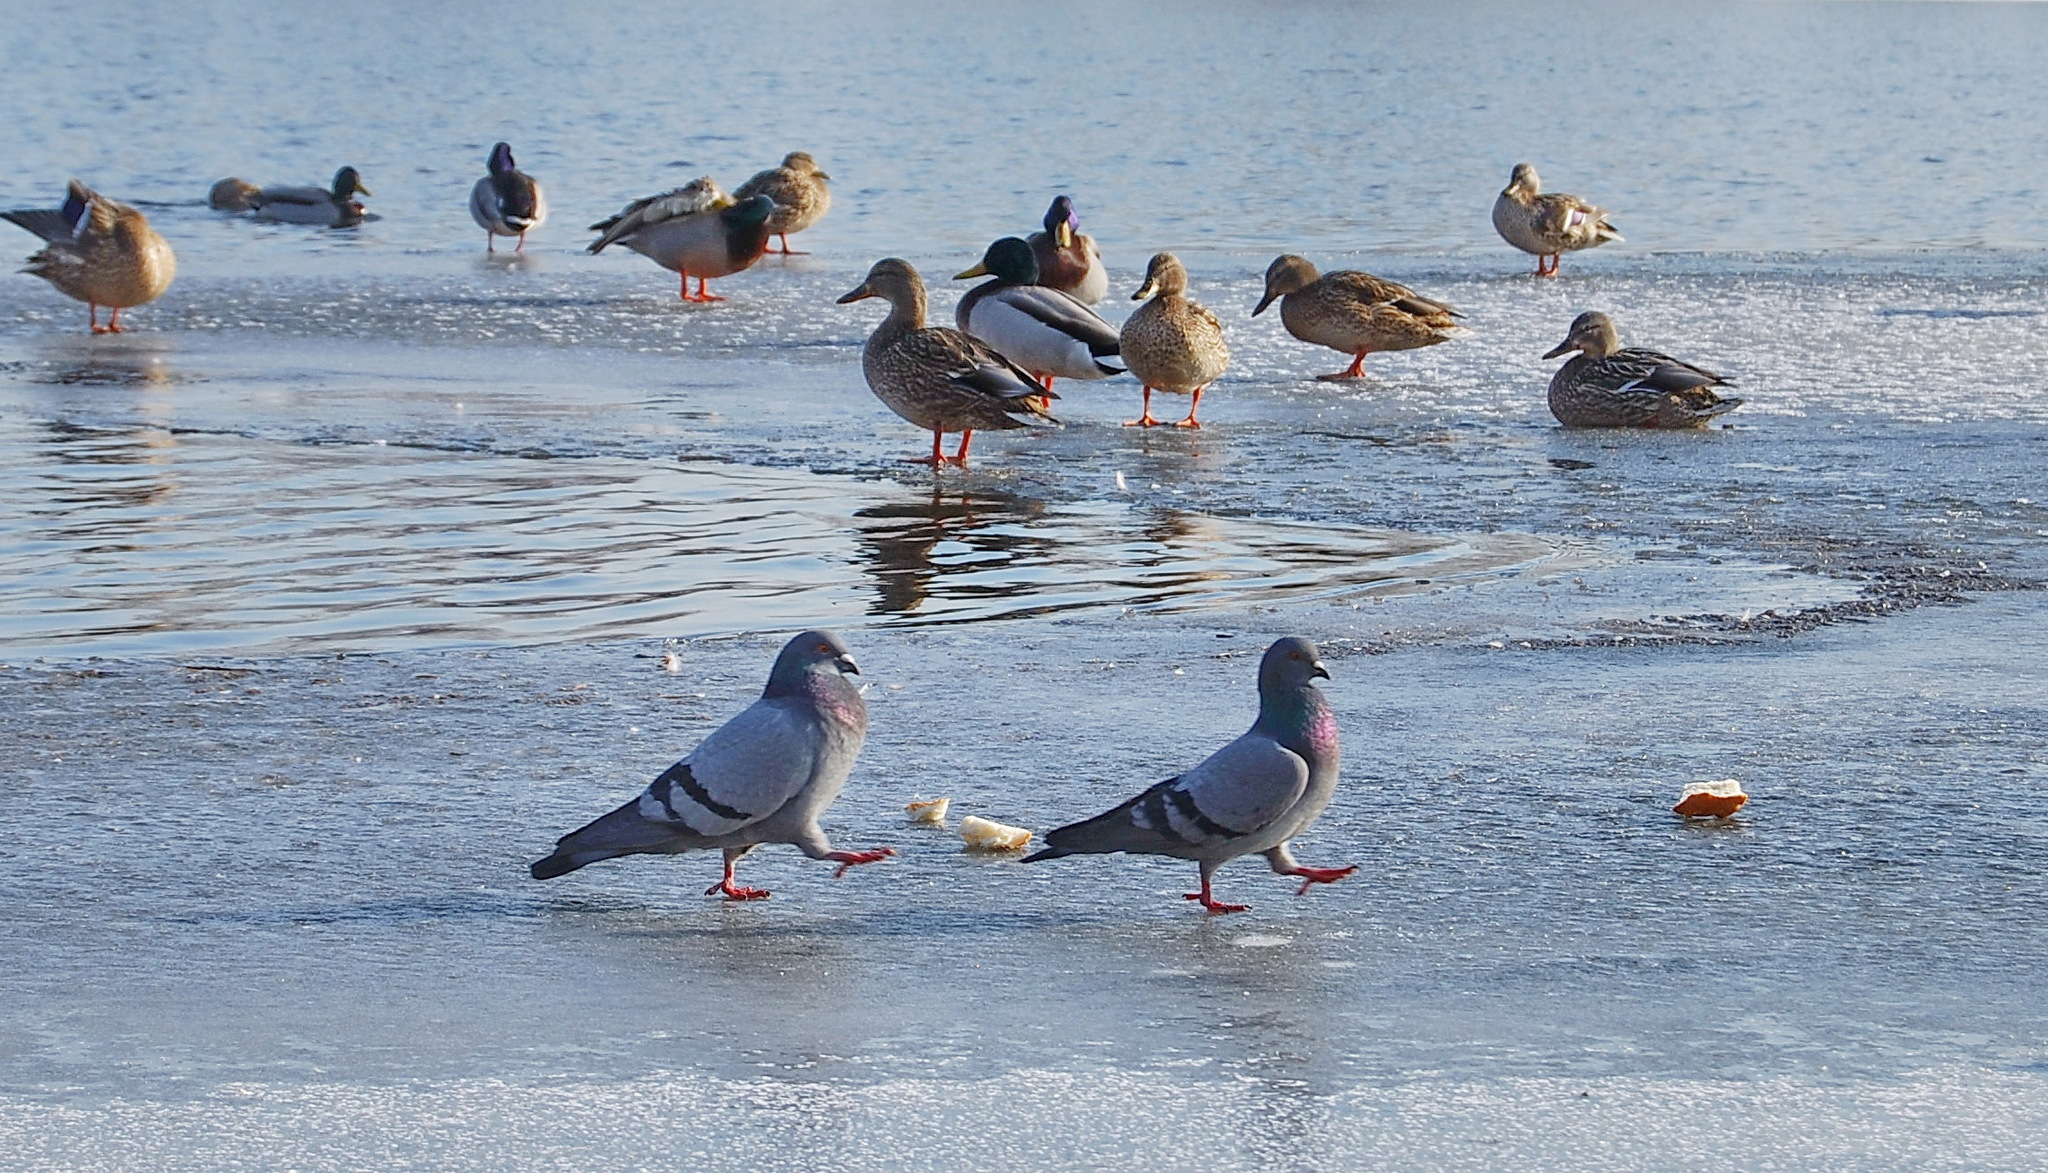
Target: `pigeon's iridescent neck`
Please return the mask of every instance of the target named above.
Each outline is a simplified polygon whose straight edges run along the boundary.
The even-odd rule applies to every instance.
[[[840,674],[831,672],[812,672],[805,675],[798,688],[826,718],[851,729],[864,731],[867,721],[865,703],[857,686]]]
[[[1275,738],[1291,748],[1309,751],[1319,758],[1333,756],[1338,752],[1339,736],[1335,715],[1321,691],[1311,686],[1300,687],[1263,700],[1260,721]]]

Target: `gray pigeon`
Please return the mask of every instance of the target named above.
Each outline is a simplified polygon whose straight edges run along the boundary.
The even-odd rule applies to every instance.
[[[1199,863],[1201,891],[1185,895],[1212,913],[1240,912],[1249,906],[1219,903],[1211,897],[1211,877],[1221,865],[1244,854],[1264,853],[1273,872],[1304,879],[1298,894],[1305,894],[1314,883],[1332,883],[1356,871],[1356,866],[1317,868],[1297,863],[1287,843],[1314,821],[1331,801],[1338,777],[1340,752],[1337,723],[1326,699],[1311,681],[1330,676],[1311,641],[1290,636],[1277,641],[1264,653],[1259,672],[1260,714],[1249,731],[1185,773],[1154,786],[1137,797],[1097,817],[1053,830],[1044,837],[1048,847],[1025,859],[1026,863],[1070,855],[1124,852],[1165,855]]]
[[[530,865],[534,879],[551,879],[604,859],[639,853],[677,853],[718,847],[724,854],[724,878],[705,892],[736,900],[767,898],[769,891],[735,886],[732,873],[739,858],[761,843],[789,843],[813,858],[841,863],[835,878],[854,865],[874,862],[894,854],[891,848],[835,852],[816,820],[837,796],[863,744],[867,722],[864,700],[845,674],[859,671],[838,635],[814,630],[797,635],[780,652],[761,698],[709,735],[691,754],[662,773],[642,794],[613,812],[560,839],[553,854]]]

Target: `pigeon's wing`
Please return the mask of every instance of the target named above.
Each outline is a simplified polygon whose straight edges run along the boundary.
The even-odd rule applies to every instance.
[[[1306,792],[1309,770],[1305,759],[1256,730],[1237,739],[1188,772],[1160,784],[1105,814],[1049,832],[1045,837],[1047,847],[1030,860],[1085,853],[1132,852],[1192,857],[1227,848],[1231,842],[1249,838],[1284,816]]]
[[[604,859],[636,853],[673,853],[716,845],[720,839],[774,813],[800,792],[816,770],[823,742],[818,726],[796,705],[766,698],[750,706],[706,738],[691,755],[667,769],[633,801],[559,840],[553,855],[531,865],[535,879],[549,879]]]

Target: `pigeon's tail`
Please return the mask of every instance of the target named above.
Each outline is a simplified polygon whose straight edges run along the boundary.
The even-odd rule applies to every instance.
[[[1062,858],[1073,853],[1061,849],[1049,847],[1040,850],[1024,858],[1021,862],[1026,863],[1036,862],[1041,860]]]
[[[537,880],[545,880],[569,873],[593,863],[623,855],[643,853],[671,853],[689,850],[698,844],[676,826],[652,821],[639,814],[637,798],[614,811],[558,840],[554,853],[530,866],[531,876]]]

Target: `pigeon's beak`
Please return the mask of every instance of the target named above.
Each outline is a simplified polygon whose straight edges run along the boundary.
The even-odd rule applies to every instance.
[[[956,274],[953,279],[957,280],[990,275],[985,263],[978,263],[969,269]]]
[[[834,662],[839,671],[845,674],[860,675],[860,671],[853,659],[849,656],[844,655],[837,658]]]
[[[836,299],[836,304],[847,304],[875,296],[869,285],[865,282],[859,286]]]
[[[1577,350],[1578,346],[1572,339],[1568,339],[1543,355],[1543,359],[1552,359]]]
[[[1331,679],[1331,675],[1324,663],[1319,660],[1311,662],[1311,678]]]
[[[1276,294],[1269,289],[1257,304],[1251,315],[1255,317],[1264,312],[1276,298]]]

